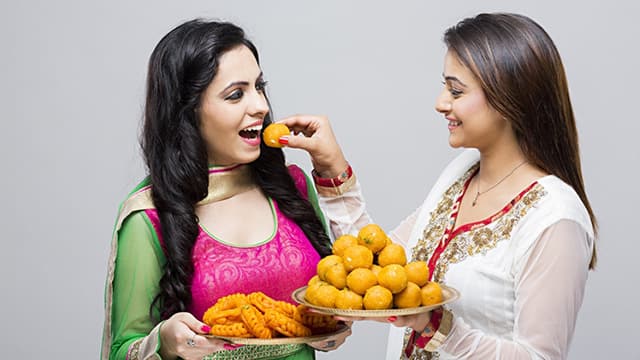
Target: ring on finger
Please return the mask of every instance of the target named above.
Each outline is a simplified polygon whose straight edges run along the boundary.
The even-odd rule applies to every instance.
[[[327,341],[326,346],[325,344],[324,348],[327,349],[335,347],[336,343],[336,341],[334,340],[329,340],[331,341]]]
[[[189,347],[194,347],[196,346],[195,339],[196,334],[194,332],[194,334],[191,338],[187,339],[187,342],[186,342]]]

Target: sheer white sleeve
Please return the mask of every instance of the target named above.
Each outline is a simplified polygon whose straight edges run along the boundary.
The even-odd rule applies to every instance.
[[[545,230],[532,248],[522,270],[517,274],[515,294],[515,322],[514,337],[511,341],[490,336],[481,331],[471,328],[454,314],[454,324],[447,338],[437,351],[451,354],[457,358],[474,359],[566,359],[574,329],[578,312],[582,303],[592,249],[592,242],[583,228],[575,222],[568,220],[561,220]]]
[[[360,182],[356,182],[351,188],[340,195],[334,196],[319,196],[319,202],[328,220],[332,233],[336,238],[344,234],[349,234],[356,235],[361,227],[373,222],[366,210],[366,204],[361,189]],[[406,247],[412,230],[420,209],[417,209],[414,213],[400,223],[398,227],[388,233],[392,240]]]

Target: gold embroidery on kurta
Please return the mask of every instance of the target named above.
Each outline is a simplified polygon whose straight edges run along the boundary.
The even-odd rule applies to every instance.
[[[499,242],[510,238],[512,230],[527,213],[546,193],[544,189],[540,184],[536,184],[525,194],[506,212],[494,217],[491,223],[473,226],[470,230],[459,233],[453,238],[440,256],[434,270],[433,281],[442,282],[450,264],[458,263],[469,257],[481,254],[484,255],[492,249],[496,247]],[[419,260],[428,262],[434,252],[443,239],[448,226],[454,226],[450,223],[455,220],[451,215],[454,210],[453,206],[464,190],[464,185],[477,169],[477,164],[470,168],[467,172],[448,188],[434,210],[430,215],[430,219],[416,245],[412,250],[412,261]],[[409,359],[415,360],[438,359],[438,353],[429,353],[417,347]],[[405,330],[403,350],[406,346],[412,329]],[[400,358],[405,358],[403,352]]]

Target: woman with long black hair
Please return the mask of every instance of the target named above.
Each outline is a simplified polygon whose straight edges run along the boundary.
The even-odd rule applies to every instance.
[[[211,329],[200,320],[208,307],[227,294],[260,291],[277,300],[290,301],[293,290],[304,285],[314,275],[318,260],[332,251],[312,183],[299,167],[286,165],[283,150],[264,146],[260,132],[272,121],[257,51],[241,29],[230,23],[194,20],[180,25],[167,34],[154,49],[149,62],[144,123],[141,143],[149,176],[123,201],[115,227],[106,290],[106,314],[102,348],[102,359],[177,359],[227,358],[242,359],[312,359],[315,347],[328,351],[342,344],[349,331],[321,343],[305,344],[233,346],[222,340],[201,336]]]

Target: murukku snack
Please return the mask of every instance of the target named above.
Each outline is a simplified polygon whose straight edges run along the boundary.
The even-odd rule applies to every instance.
[[[286,336],[291,337],[306,337],[312,334],[311,330],[302,324],[298,322],[293,319],[288,317],[284,314],[276,310],[272,309],[268,309],[265,313],[264,318],[267,325],[271,328]]]
[[[219,298],[215,304],[206,311],[211,310],[213,312],[227,310],[240,307],[244,304],[249,303],[249,300],[245,294],[239,293],[235,293]]]
[[[217,336],[234,337],[254,337],[264,339],[269,339],[280,336],[295,337],[304,337],[334,331],[338,328],[338,322],[332,316],[308,312],[308,308],[303,305],[296,306],[287,302],[276,300],[261,292],[255,292],[248,294],[236,293],[222,297],[204,313],[202,321],[212,327],[210,333]]]
[[[216,324],[224,324],[232,322],[236,322],[241,321],[240,319],[241,311],[239,307],[234,308],[226,310],[219,311],[213,307],[212,307],[207,310],[203,316],[203,322],[208,325],[212,326]]]
[[[253,336],[249,331],[243,322],[235,322],[228,324],[216,324],[211,327],[210,334],[218,336],[231,337],[238,337],[249,338]]]
[[[242,320],[247,327],[250,333],[252,333],[255,337],[265,339],[272,338],[272,333],[266,325],[265,320],[263,315],[257,308],[250,304],[246,304],[241,307],[241,316]]]
[[[295,305],[282,301],[275,300],[271,298],[265,294],[261,292],[253,292],[247,296],[250,302],[259,309],[264,314],[268,309],[272,309],[277,310],[286,315],[290,317],[294,316],[295,309]]]
[[[294,314],[293,319],[302,324],[306,326],[315,330],[321,330],[321,332],[326,332],[335,331],[338,327],[338,321],[334,319],[331,315],[320,314],[307,311],[308,309],[306,306],[301,304],[295,310]]]

